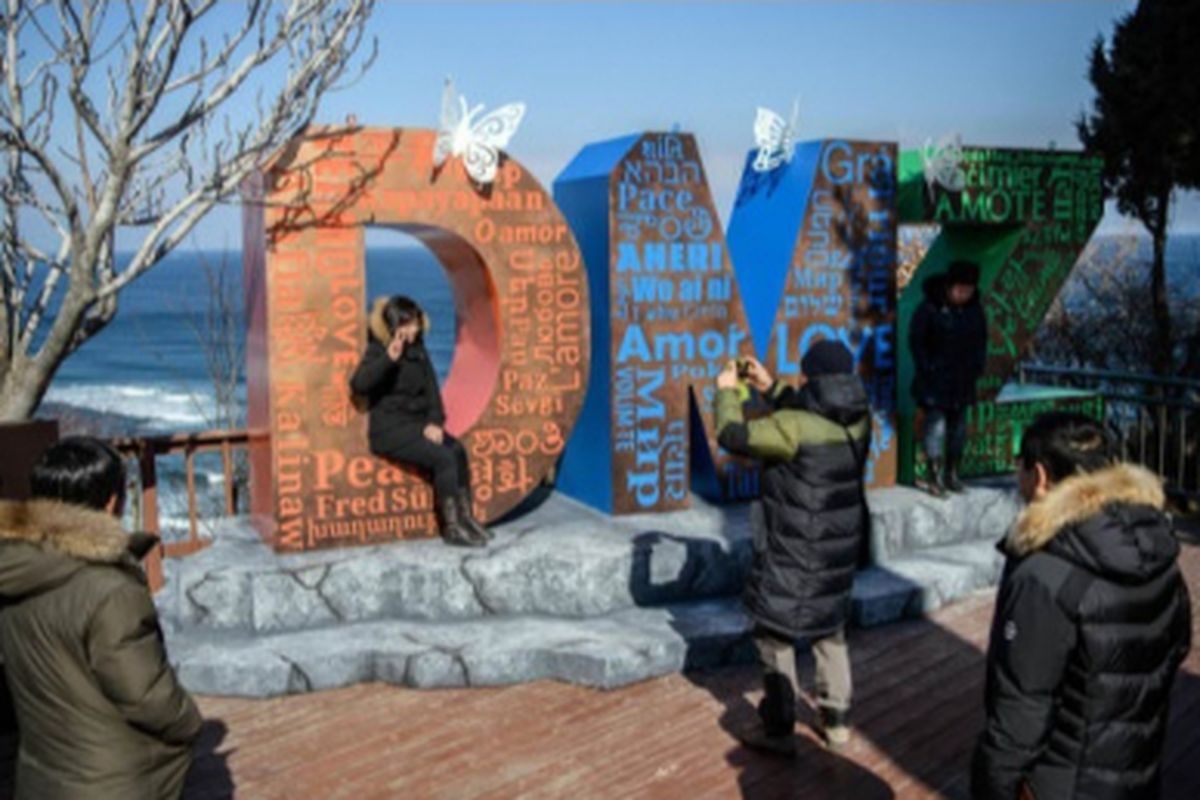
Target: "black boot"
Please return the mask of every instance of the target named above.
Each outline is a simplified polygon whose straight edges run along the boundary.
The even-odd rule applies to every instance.
[[[467,547],[481,547],[486,545],[486,540],[477,539],[462,523],[455,498],[451,497],[439,498],[439,507],[441,518],[441,536],[445,543],[449,545]]]
[[[958,470],[959,458],[956,456],[948,456],[946,466],[945,486],[950,492],[960,493],[966,490],[958,475]]]
[[[459,518],[463,527],[467,528],[475,538],[486,542],[494,538],[494,534],[477,520],[474,516],[470,492],[466,489],[460,489],[455,496]]]
[[[931,458],[926,461],[926,476],[924,480],[917,480],[916,487],[935,497],[941,498],[946,496],[946,488],[943,483],[942,472],[942,462],[940,458]]]
[[[794,757],[796,753],[796,741],[794,733],[796,694],[788,678],[780,673],[768,673],[764,680],[764,696],[758,705],[758,717],[748,724],[738,727],[732,732],[746,747],[785,757]]]
[[[765,731],[772,736],[789,736],[794,732],[796,696],[794,688],[787,676],[775,671],[764,675],[764,695],[758,707],[759,715],[763,722]]]

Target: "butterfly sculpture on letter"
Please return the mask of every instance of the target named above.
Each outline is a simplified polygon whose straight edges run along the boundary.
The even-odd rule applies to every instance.
[[[794,100],[790,121],[785,121],[783,117],[770,109],[757,106],[754,127],[754,136],[758,151],[751,167],[757,172],[770,172],[786,162],[790,162],[793,156],[797,133],[798,105]]]
[[[942,137],[935,148],[931,139],[927,139],[922,153],[925,180],[930,198],[933,198],[935,184],[941,186],[948,191],[959,192],[965,188],[966,177],[961,165],[963,158],[963,151],[960,133]]]
[[[438,132],[434,145],[433,160],[434,167],[441,167],[450,156],[461,156],[468,175],[479,184],[488,184],[494,181],[497,170],[500,150],[506,146],[514,134],[525,112],[525,103],[513,103],[502,106],[473,121],[483,108],[482,103],[469,110],[466,98],[459,94],[456,101],[452,78],[447,77],[444,86]]]

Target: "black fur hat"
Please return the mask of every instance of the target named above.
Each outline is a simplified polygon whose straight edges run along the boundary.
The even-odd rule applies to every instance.
[[[803,357],[801,361],[801,368],[804,375],[811,379],[824,375],[853,373],[854,369],[854,360],[852,354],[844,344],[835,340],[822,340],[813,345]]]
[[[951,263],[947,271],[947,286],[963,285],[978,286],[980,271],[978,264],[964,260],[956,260]]]

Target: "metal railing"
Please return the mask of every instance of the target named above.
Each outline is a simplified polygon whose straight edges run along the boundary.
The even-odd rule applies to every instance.
[[[200,535],[200,516],[197,495],[196,456],[201,453],[220,452],[223,474],[223,509],[226,516],[237,514],[239,495],[235,451],[249,448],[250,442],[268,437],[268,432],[241,430],[211,430],[202,432],[146,437],[132,437],[116,439],[111,442],[118,452],[137,461],[140,487],[134,501],[136,505],[136,521],[139,529],[161,536],[158,458],[183,455],[187,498],[188,524],[187,537],[181,540],[163,541],[144,560],[147,578],[153,591],[163,584],[163,558],[190,555],[208,546],[212,541]]]
[[[1116,437],[1122,459],[1142,464],[1162,477],[1170,494],[1190,499],[1200,498],[1200,380],[1195,380],[1107,370],[1069,368],[1037,364],[1022,364],[1018,371],[1018,382],[1062,386],[1092,391],[1104,399],[1107,424]]]

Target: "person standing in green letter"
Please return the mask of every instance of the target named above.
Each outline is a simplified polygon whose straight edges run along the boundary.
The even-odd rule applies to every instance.
[[[954,261],[945,274],[934,275],[923,283],[925,296],[912,318],[908,337],[915,371],[912,387],[913,398],[924,413],[924,447],[926,462],[926,480],[918,482],[918,486],[936,496],[944,496],[947,490],[958,492],[963,490],[958,471],[966,440],[966,409],[976,401],[976,383],[983,373],[987,354],[987,325],[978,290],[979,266],[969,261]]]

